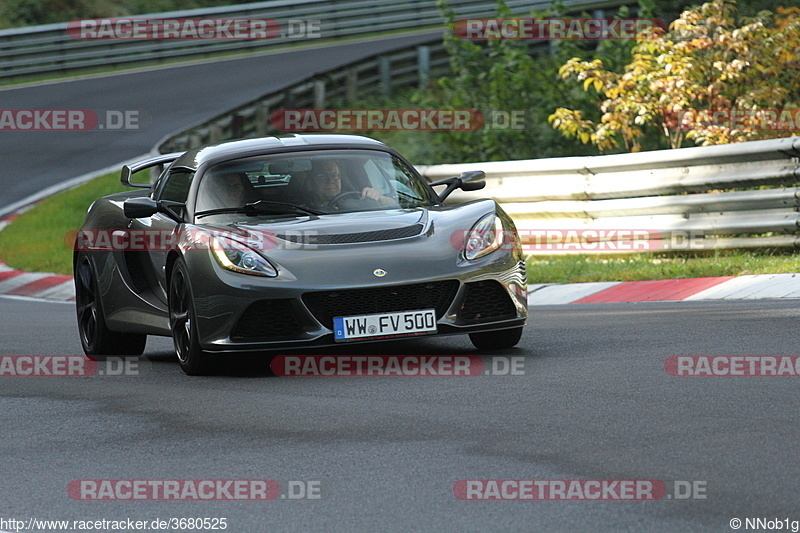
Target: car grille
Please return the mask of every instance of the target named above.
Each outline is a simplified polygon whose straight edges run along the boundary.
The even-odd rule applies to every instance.
[[[292,307],[292,300],[284,299],[274,299],[272,300],[262,300],[255,302],[248,307],[235,326],[231,334],[231,339],[236,340],[260,338],[258,339],[278,339],[295,337],[302,331],[300,323]]]
[[[334,317],[394,312],[432,308],[436,310],[437,319],[442,317],[450,305],[458,289],[459,283],[456,279],[443,281],[396,286],[305,293],[302,299],[315,318],[326,327],[332,328]]]
[[[310,234],[306,235],[300,234],[277,234],[276,237],[289,242],[305,244],[347,244],[392,240],[412,237],[418,235],[423,231],[423,224],[416,224],[406,227],[355,233],[339,234]]]
[[[516,317],[516,309],[510,296],[501,283],[493,280],[482,281],[465,284],[466,293],[460,316],[464,321],[493,320]]]

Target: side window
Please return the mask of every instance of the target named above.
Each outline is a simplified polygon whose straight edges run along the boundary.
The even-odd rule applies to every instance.
[[[368,178],[370,186],[376,189],[382,194],[391,196],[392,192],[388,179],[391,174],[391,163],[388,164],[388,169],[384,168],[380,168],[380,165],[385,161],[373,159],[368,159],[364,165],[364,170]]]
[[[164,182],[158,194],[158,199],[186,203],[189,191],[194,174],[195,173],[183,170],[177,170],[169,173]]]

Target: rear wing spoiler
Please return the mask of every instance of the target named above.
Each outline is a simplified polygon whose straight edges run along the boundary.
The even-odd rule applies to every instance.
[[[174,161],[185,152],[173,152],[175,153],[164,154],[139,161],[122,167],[120,179],[122,184],[129,187],[142,188],[149,188],[153,185],[150,183],[139,183],[131,181],[132,175],[143,170],[157,166],[161,166]]]

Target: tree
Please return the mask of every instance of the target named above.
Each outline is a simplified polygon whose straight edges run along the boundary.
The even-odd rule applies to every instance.
[[[437,132],[430,136],[431,143],[444,161],[461,160],[502,160],[575,154],[574,142],[566,140],[547,124],[547,116],[566,96],[587,106],[592,100],[580,91],[576,90],[558,76],[558,68],[570,57],[581,54],[591,57],[593,50],[581,50],[586,45],[577,41],[562,41],[556,46],[543,42],[537,44],[532,56],[528,41],[521,40],[490,39],[482,43],[459,38],[453,30],[458,18],[444,0],[437,1],[449,29],[444,38],[445,46],[450,56],[451,75],[435,81],[416,95],[415,102],[423,108],[472,109],[481,112],[485,120],[484,127],[473,131],[459,131]],[[518,127],[494,127],[492,118],[511,114],[523,115],[524,119]],[[496,18],[506,18],[512,15],[504,0],[497,0]],[[531,16],[560,16],[564,8],[556,2],[552,10],[546,13],[536,12]]]
[[[631,62],[619,73],[606,69],[601,59],[589,61],[573,58],[560,68],[562,78],[580,82],[584,91],[598,93],[601,116],[598,123],[586,118],[581,110],[558,108],[549,118],[550,124],[564,135],[595,146],[601,151],[608,151],[622,145],[629,151],[662,147],[642,144],[648,130],[657,129],[670,148],[681,147],[687,139],[702,145],[719,144],[785,136],[795,128],[794,111],[800,107],[800,10],[779,8],[775,12],[763,11],[755,17],[742,19],[737,26],[733,1],[714,0],[683,12],[680,18],[671,23],[668,32],[656,28],[641,35],[633,48]]]

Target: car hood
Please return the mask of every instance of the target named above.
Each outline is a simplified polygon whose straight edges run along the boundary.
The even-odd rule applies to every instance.
[[[430,210],[419,208],[407,210],[400,209],[323,215],[318,217],[295,217],[287,219],[267,219],[254,217],[253,221],[239,221],[227,224],[204,225],[208,230],[227,234],[234,238],[241,239],[251,243],[272,239],[300,244],[329,245],[363,243],[398,239],[412,237],[422,234],[429,230],[431,223]]]
[[[237,224],[238,228],[263,230],[266,226],[276,233],[299,231],[316,232],[320,234],[343,234],[396,229],[416,225],[427,225],[429,220],[428,211],[422,208],[409,210],[385,210],[324,215],[319,217],[303,217],[277,223],[273,221],[255,225],[244,223]]]
[[[453,278],[472,270],[485,267],[487,263],[498,262],[498,268],[507,268],[507,253],[492,254],[478,262],[470,263],[462,258],[461,249],[466,234],[482,216],[497,211],[502,212],[493,200],[480,200],[467,204],[403,210],[399,209],[325,215],[317,217],[294,217],[287,219],[270,219],[253,217],[249,220],[238,219],[227,224],[202,224],[205,231],[227,235],[261,252],[281,273],[278,278],[269,278],[269,285],[274,288],[285,282],[300,282],[310,288],[371,286],[376,283],[389,285],[441,278]],[[265,281],[245,276],[242,283],[254,286]],[[379,280],[373,272],[381,269],[389,272]]]

